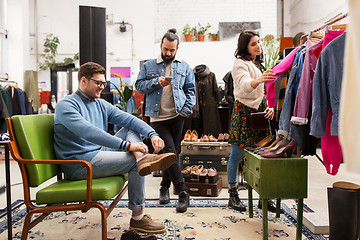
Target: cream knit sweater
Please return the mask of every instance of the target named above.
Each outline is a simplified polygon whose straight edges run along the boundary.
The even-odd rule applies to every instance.
[[[253,80],[260,77],[262,75],[261,71],[257,68],[253,62],[240,59],[236,59],[233,66],[232,73],[234,88],[234,95],[235,99],[249,107],[256,109],[258,109],[261,102],[263,98],[264,92],[264,83],[259,84],[255,89],[251,87],[250,83]]]

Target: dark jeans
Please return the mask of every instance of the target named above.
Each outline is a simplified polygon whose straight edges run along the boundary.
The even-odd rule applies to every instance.
[[[186,186],[184,182],[179,163],[179,159],[178,156],[181,150],[181,145],[182,135],[185,118],[179,115],[175,118],[168,120],[158,122],[154,122],[150,123],[150,124],[164,141],[165,143],[165,147],[162,151],[165,153],[173,153],[177,155],[178,161],[173,164],[172,166],[167,169],[162,171],[162,176],[161,187],[169,188],[172,182],[176,191],[179,192],[186,190]]]

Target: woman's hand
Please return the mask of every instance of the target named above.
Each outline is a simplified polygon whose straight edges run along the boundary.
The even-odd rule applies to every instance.
[[[274,80],[276,77],[274,73],[273,73],[271,69],[267,70],[262,74],[263,75],[259,78],[261,79],[261,83]]]
[[[256,89],[255,88],[260,84],[268,81],[273,81],[276,77],[274,73],[273,73],[271,69],[267,70],[261,75],[262,76],[258,78],[253,80],[251,83],[252,88]]]
[[[274,109],[272,108],[267,107],[265,110],[266,114],[265,113],[265,118],[269,120],[272,120],[274,116]]]

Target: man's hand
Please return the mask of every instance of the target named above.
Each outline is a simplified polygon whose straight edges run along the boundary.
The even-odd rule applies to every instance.
[[[144,154],[147,154],[148,153],[148,149],[147,145],[142,142],[137,142],[139,143],[131,143],[130,148],[127,150],[134,152],[140,152]]]
[[[154,149],[154,153],[157,153],[164,148],[165,145],[164,142],[159,136],[156,135],[151,138],[152,145]]]
[[[182,113],[179,113],[179,115],[185,118],[187,118],[187,116]]]
[[[172,81],[165,80],[165,77],[161,76],[163,77],[159,77],[159,80],[158,80],[161,87],[164,87],[172,84]]]

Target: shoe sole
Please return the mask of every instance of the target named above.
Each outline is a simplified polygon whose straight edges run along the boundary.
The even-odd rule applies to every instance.
[[[141,228],[129,227],[129,229],[134,230],[138,232],[145,233],[157,234],[166,232],[166,228],[157,230],[146,230]]]
[[[140,169],[138,164],[138,167],[139,175],[141,176],[145,176],[150,174],[155,171],[161,171],[166,169],[173,165],[176,161],[177,159],[175,154],[172,153],[170,154],[160,158],[156,161],[149,163],[147,163],[141,164],[141,168]]]

